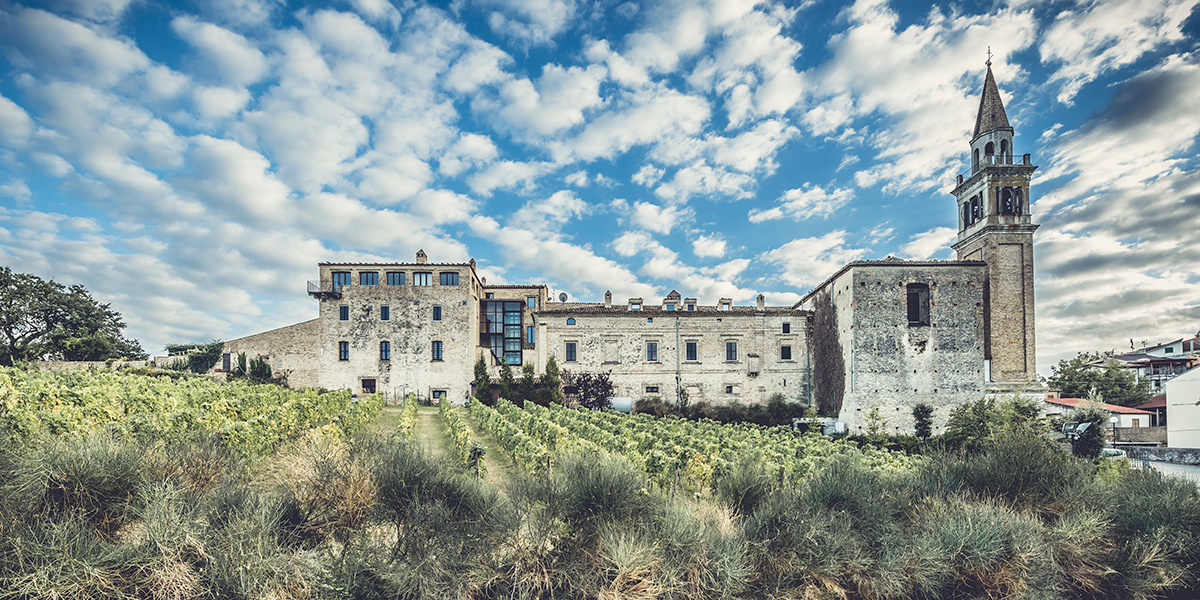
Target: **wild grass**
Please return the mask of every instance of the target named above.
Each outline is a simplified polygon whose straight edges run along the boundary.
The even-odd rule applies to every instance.
[[[623,459],[598,453],[559,455],[550,474],[514,478],[502,493],[401,437],[344,436],[330,429],[310,432],[249,466],[214,437],[199,437],[171,446],[142,447],[101,435],[68,441],[47,438],[35,444],[0,446],[0,598],[517,598],[688,599],[699,598],[859,599],[1024,598],[1030,599],[1195,598],[1200,546],[1200,497],[1191,483],[1147,473],[1096,468],[1035,437],[996,436],[972,455],[936,454],[908,472],[878,471],[852,453],[835,457],[798,485],[782,483],[748,458],[720,477],[711,496],[671,497]]]

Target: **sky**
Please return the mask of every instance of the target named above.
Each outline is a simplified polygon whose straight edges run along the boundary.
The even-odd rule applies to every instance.
[[[575,301],[664,297],[671,289],[709,304],[724,296],[748,305],[762,292],[770,305],[790,305],[850,260],[887,258],[951,259],[957,224],[952,184],[965,165],[988,54],[1016,135],[1013,149],[1038,165],[1031,194],[1035,236],[1035,286],[1039,372],[1079,352],[1168,341],[1200,331],[1200,13],[1195,0],[919,2],[523,0],[436,3],[356,0],[323,4],[269,0],[201,0],[168,4],[134,0],[0,1],[0,265],[86,288],[124,315],[130,335],[155,355],[168,343],[231,339],[316,317],[318,304],[304,292],[320,261],[412,261],[420,248],[435,262],[476,262],[489,283],[544,283]]]

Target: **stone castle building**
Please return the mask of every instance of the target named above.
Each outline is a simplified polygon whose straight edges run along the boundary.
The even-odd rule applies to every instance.
[[[319,279],[309,283],[309,293],[318,303],[318,319],[227,342],[223,369],[238,352],[265,357],[276,371],[288,371],[290,384],[461,399],[470,394],[474,362],[482,355],[495,376],[503,361],[518,369],[530,362],[540,374],[551,355],[563,369],[582,372],[611,371],[616,396],[656,397],[673,402],[682,390],[690,401],[763,403],[776,392],[793,401],[809,402],[858,431],[874,407],[891,429],[912,430],[911,406],[923,402],[935,407],[935,423],[943,424],[953,406],[986,395],[1037,389],[1034,337],[1032,235],[1038,226],[1029,221],[1030,183],[1034,169],[1028,153],[1014,160],[1013,137],[989,63],[970,149],[970,172],[958,176],[954,190],[959,229],[955,261],[906,261],[894,259],[851,262],[790,307],[768,307],[760,294],[755,306],[735,306],[728,298],[707,306],[673,291],[662,299],[630,298],[616,304],[607,292],[603,303],[555,302],[545,285],[490,285],[476,274],[475,263],[430,263],[422,250],[411,263],[319,263]]]

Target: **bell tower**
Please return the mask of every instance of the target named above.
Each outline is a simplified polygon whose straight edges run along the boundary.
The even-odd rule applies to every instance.
[[[1031,177],[1037,167],[1031,164],[1030,153],[1014,159],[1013,148],[1014,132],[1008,121],[992,71],[989,51],[986,75],[970,148],[970,172],[958,176],[952,193],[956,199],[959,225],[957,242],[953,246],[959,260],[979,260],[988,264],[984,295],[984,359],[990,366],[988,384],[993,390],[1020,389],[1036,381],[1033,269],[1033,233],[1039,226],[1030,222],[1030,189]]]

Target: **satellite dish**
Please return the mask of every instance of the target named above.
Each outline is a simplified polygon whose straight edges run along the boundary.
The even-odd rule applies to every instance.
[[[562,302],[566,302],[568,295],[564,292],[559,294],[559,301]]]

